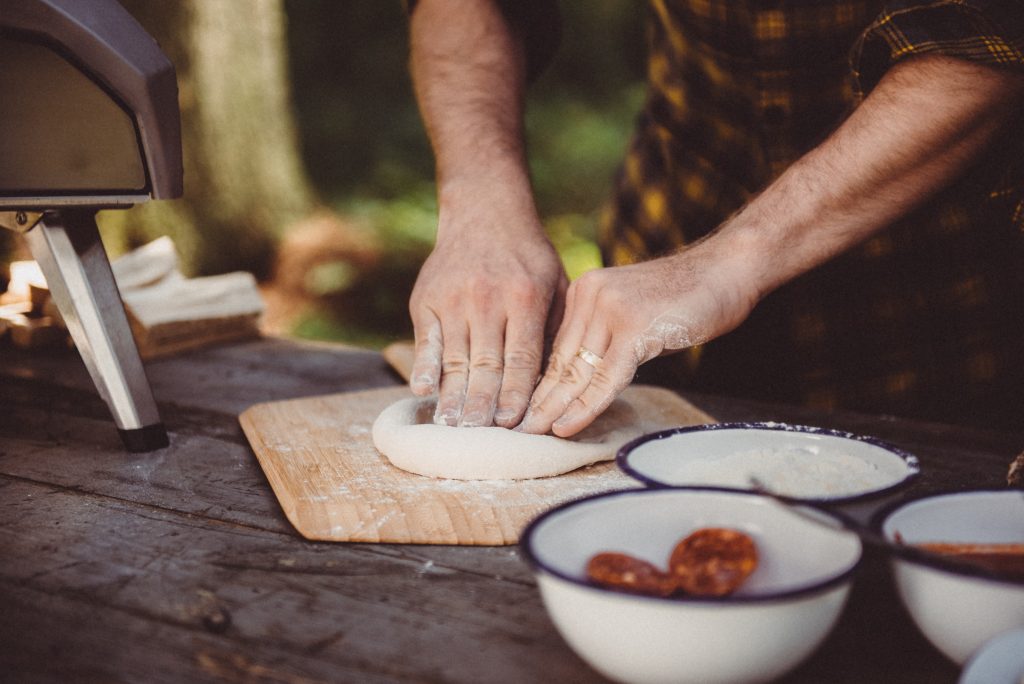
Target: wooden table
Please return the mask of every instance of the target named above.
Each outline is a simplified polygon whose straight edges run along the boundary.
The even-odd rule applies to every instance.
[[[127,455],[79,359],[72,353],[29,354],[0,349],[0,681],[152,682],[205,681],[258,682],[575,682],[602,681],[563,642],[547,618],[530,573],[515,547],[484,548],[310,543],[297,535],[283,516],[236,420],[240,411],[257,402],[397,384],[381,357],[373,352],[271,339],[201,352],[148,364],[148,373],[173,443],[169,449],[142,455]],[[883,561],[872,554],[859,576],[851,600],[836,630],[816,655],[785,682],[953,682],[958,672],[917,633],[895,598]],[[689,398],[722,420],[768,419],[826,425],[883,438],[920,455],[925,474],[915,489],[1002,485],[1008,463],[1024,445],[1024,433],[1009,434],[851,414],[829,414],[707,396]]]

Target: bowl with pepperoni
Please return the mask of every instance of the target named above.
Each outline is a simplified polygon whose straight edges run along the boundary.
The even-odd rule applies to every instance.
[[[893,543],[891,561],[894,580],[903,604],[923,634],[948,658],[962,665],[987,641],[1002,632],[1024,626],[1024,491],[999,489],[995,490],[968,490],[927,495],[899,502],[880,511],[875,518],[875,525],[884,537]]]
[[[521,538],[521,549],[534,571],[544,604],[562,638],[591,666],[613,680],[635,682],[766,682],[791,670],[810,655],[827,636],[843,609],[863,551],[859,536],[845,529],[828,513],[806,505],[798,511],[758,492],[695,488],[633,489],[601,494],[569,502],[544,513],[530,523]]]

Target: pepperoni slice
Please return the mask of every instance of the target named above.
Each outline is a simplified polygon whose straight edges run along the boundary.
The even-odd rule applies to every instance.
[[[706,596],[725,596],[735,591],[756,568],[758,560],[756,545],[749,536],[737,530],[722,528],[705,528],[693,532],[676,546],[669,559],[669,572],[679,589],[691,595]]]
[[[605,587],[628,592],[656,596],[669,596],[675,589],[675,583],[672,577],[649,562],[621,553],[604,552],[594,556],[589,560],[586,571],[589,579],[594,583]]]

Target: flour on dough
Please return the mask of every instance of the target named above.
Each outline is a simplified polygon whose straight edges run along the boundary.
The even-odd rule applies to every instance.
[[[437,397],[403,399],[384,409],[373,424],[372,433],[374,445],[394,465],[409,472],[432,477],[465,480],[500,479],[521,480],[559,475],[596,462],[612,459],[621,446],[642,433],[639,419],[633,408],[623,400],[617,400],[590,426],[570,439],[518,432],[499,427],[456,427],[434,424],[432,420]]]

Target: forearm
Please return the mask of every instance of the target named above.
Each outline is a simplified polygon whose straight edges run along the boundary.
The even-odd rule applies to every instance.
[[[917,57],[894,67],[854,113],[827,140],[799,160],[714,236],[740,246],[738,252],[751,255],[746,274],[755,289],[755,299],[854,245],[913,210],[949,184],[980,156],[1022,101],[1024,75],[937,56]]]
[[[567,296],[567,307],[546,374],[535,391],[522,428],[528,432],[571,436],[590,423],[634,377],[637,366],[660,354],[708,341],[731,331],[746,318],[759,299],[782,284],[860,242],[933,196],[976,161],[1020,104],[1024,90],[1022,76],[939,57],[919,57],[894,67],[865,101],[827,140],[795,163],[753,201],[704,240],[667,257],[621,267],[591,271],[574,281]],[[597,355],[597,361],[578,356],[582,348]]]
[[[471,196],[479,196],[500,187],[503,202],[513,205],[501,208],[510,213],[534,212],[525,156],[522,130],[525,71],[525,58],[522,43],[505,21],[500,9],[492,0],[420,0],[411,19],[411,69],[420,110],[435,154],[438,189],[442,212],[441,231],[449,224],[442,217],[452,206]]]
[[[436,246],[421,270],[409,302],[417,348],[410,387],[418,394],[439,393],[434,421],[451,426],[517,425],[540,370],[546,328],[560,317],[566,281],[559,258],[545,233],[534,204],[525,157],[522,131],[525,56],[518,32],[511,30],[495,0],[418,0],[411,22],[411,66],[418,103],[435,153],[439,204]]]

